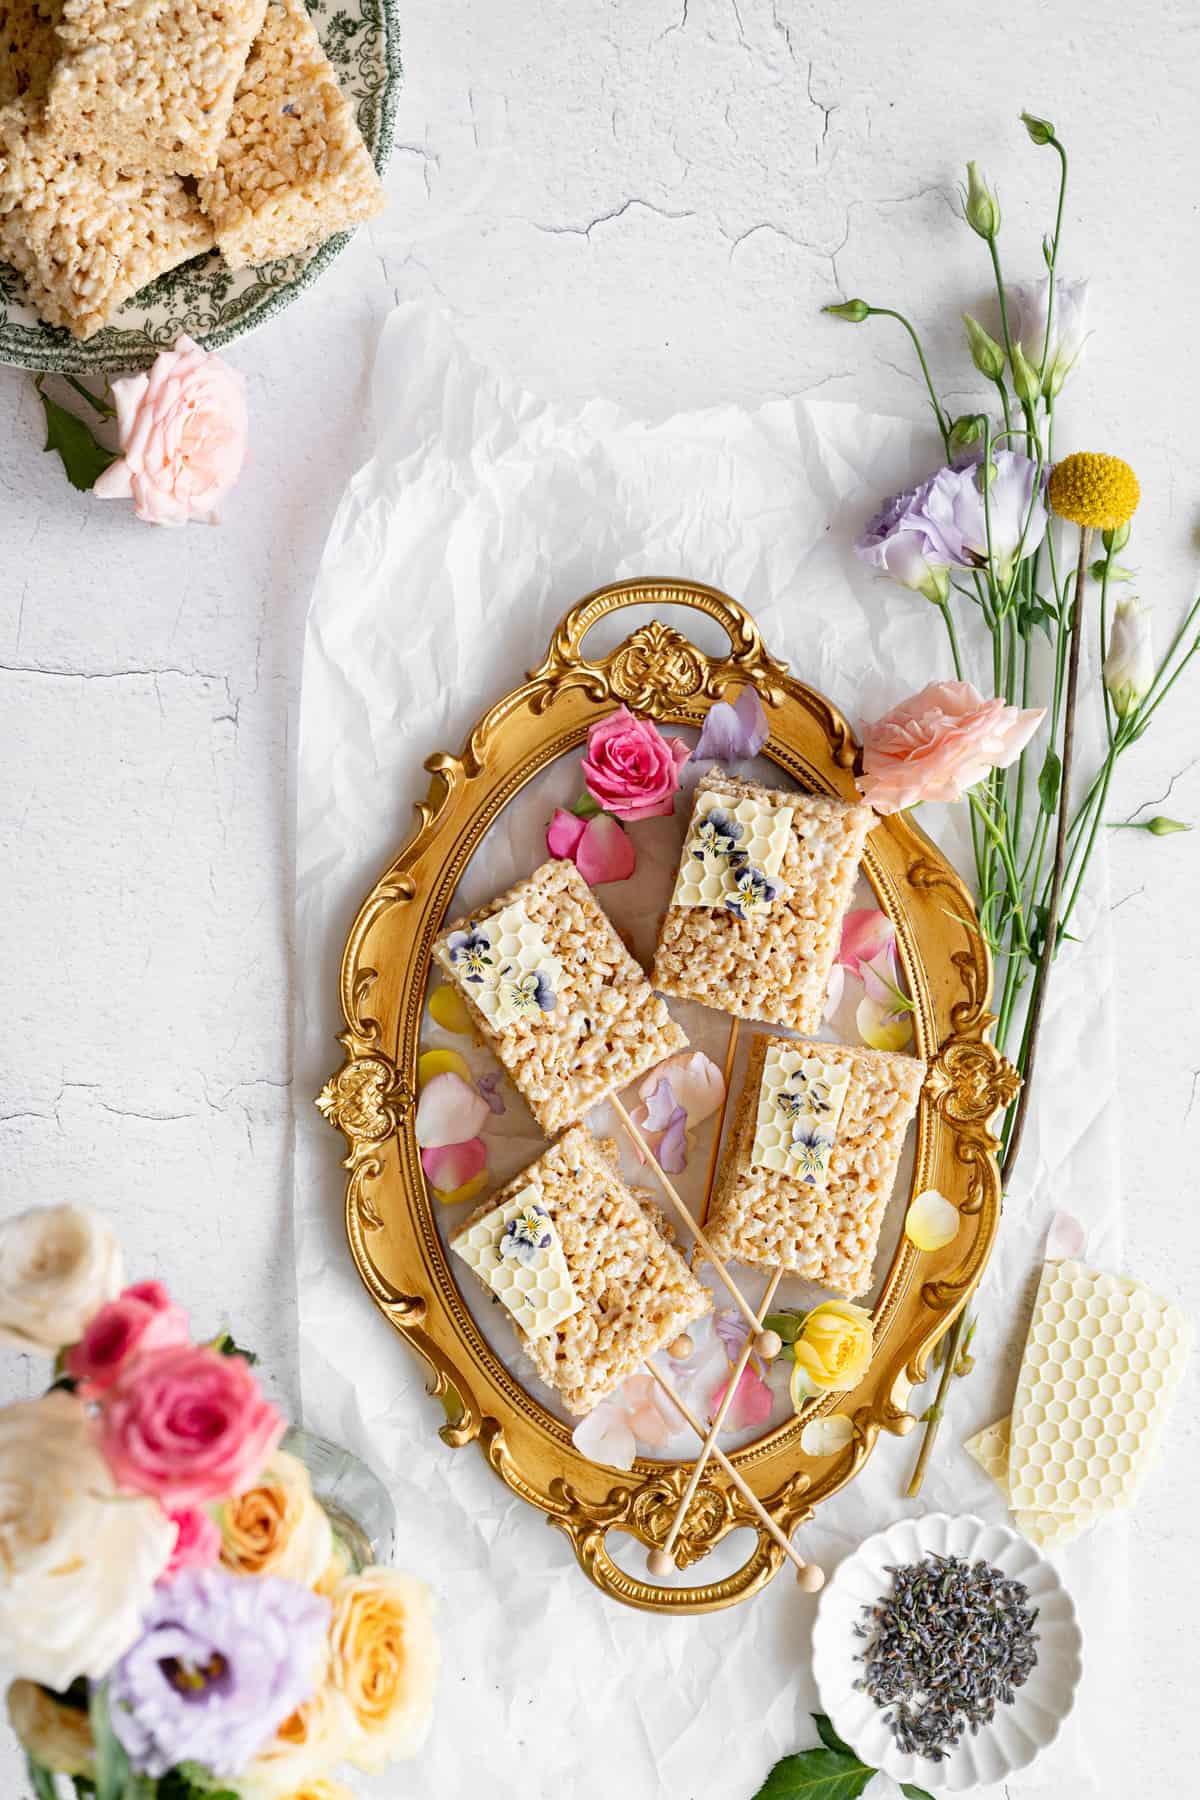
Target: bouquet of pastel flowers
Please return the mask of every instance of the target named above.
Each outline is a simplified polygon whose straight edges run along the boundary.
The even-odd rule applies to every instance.
[[[14,1677],[8,1690],[8,1716],[25,1750],[37,1800],[69,1792],[91,1800],[349,1800],[347,1789],[330,1777],[341,1762],[372,1772],[415,1752],[428,1730],[438,1662],[428,1591],[413,1577],[386,1567],[358,1566],[354,1548],[317,1499],[305,1464],[280,1446],[288,1422],[263,1393],[247,1357],[226,1334],[195,1343],[186,1315],[157,1280],[125,1284],[120,1246],[101,1217],[68,1204],[31,1210],[0,1223],[0,1338],[14,1347],[55,1356],[55,1382],[44,1395],[0,1408],[0,1662]]]

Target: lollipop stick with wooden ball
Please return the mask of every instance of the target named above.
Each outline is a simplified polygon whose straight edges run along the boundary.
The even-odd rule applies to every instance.
[[[734,1486],[755,1514],[763,1527],[792,1563],[797,1572],[797,1582],[803,1591],[814,1593],[820,1590],[824,1582],[823,1570],[804,1561],[783,1531],[721,1448],[714,1443],[711,1453]],[[704,1437],[703,1427],[663,1375],[648,1361],[644,1368],[698,1437]],[[673,1556],[668,1551],[655,1549],[646,1560],[649,1572],[660,1579],[674,1572],[676,1567]]]
[[[650,1572],[661,1576],[673,1559],[674,1547],[707,1463],[716,1448],[717,1437],[752,1354],[758,1351],[759,1342],[764,1338],[774,1338],[776,1355],[781,1345],[776,1333],[762,1331],[760,1317],[754,1316],[752,1328],[742,1348],[692,1470],[661,1550],[652,1551],[648,1560]],[[772,1275],[761,1304],[761,1316],[766,1316],[783,1275],[783,1268],[777,1268]]]
[[[642,1134],[619,1099],[614,1094],[611,1103],[633,1142],[654,1170],[665,1193],[678,1214],[691,1232],[753,1331],[749,1346],[767,1361],[778,1355],[782,1343],[775,1332],[762,1332],[758,1317],[741,1292],[724,1262],[713,1250],[702,1228],[661,1167]]]

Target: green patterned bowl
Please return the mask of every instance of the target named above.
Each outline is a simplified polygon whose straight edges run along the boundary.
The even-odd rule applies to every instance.
[[[125,303],[113,324],[83,343],[41,321],[23,299],[19,279],[9,266],[0,261],[0,363],[55,372],[118,371],[144,367],[185,332],[210,349],[221,347],[277,314],[326,269],[349,241],[350,233],[342,233],[312,252],[233,273],[214,252],[193,260],[159,278]],[[396,0],[305,0],[344,92],[355,100],[359,125],[380,174],[384,172],[392,146],[394,114],[402,75]]]

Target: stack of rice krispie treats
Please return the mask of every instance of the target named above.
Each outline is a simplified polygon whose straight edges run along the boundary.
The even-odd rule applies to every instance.
[[[0,256],[18,270],[41,317],[83,339],[105,327],[128,298],[163,273],[215,246],[234,269],[303,252],[382,210],[383,192],[349,102],[341,93],[302,0],[0,0]]]

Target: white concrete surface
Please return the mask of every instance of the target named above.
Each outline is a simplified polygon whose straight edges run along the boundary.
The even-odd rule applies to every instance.
[[[902,10],[791,0],[403,0],[405,69],[389,209],[312,293],[230,354],[249,375],[255,458],[219,529],[160,532],[67,488],[55,459],[39,455],[40,413],[28,378],[0,371],[0,709],[5,777],[0,798],[0,1167],[6,1208],[70,1194],[116,1213],[138,1272],[166,1275],[197,1316],[235,1321],[285,1400],[296,1399],[289,1210],[290,738],[304,606],[338,492],[365,450],[359,420],[379,325],[397,297],[436,298],[474,348],[548,395],[609,395],[644,413],[814,389],[910,411],[919,400],[902,340],[882,321],[857,330],[819,318],[817,307],[839,293],[909,308],[956,395],[977,391],[955,321],[987,288],[983,248],[955,219],[953,193],[967,155],[979,157],[1005,204],[1003,255],[1013,276],[1040,273],[1038,242],[1052,205],[1052,158],[1030,146],[1016,119],[1022,104],[1051,115],[1074,157],[1064,265],[1095,278],[1091,360],[1069,390],[1060,441],[1125,453],[1144,480],[1135,556],[1144,594],[1170,619],[1197,582],[1194,313],[1197,24],[1178,0],[1052,11],[1020,0],[989,16],[917,1]],[[1200,958],[1193,930],[1200,839],[1118,832],[1111,840],[1113,919],[1120,970],[1129,1267],[1196,1306],[1200,1262],[1193,1170],[1200,1147]],[[1134,1528],[1134,1619],[1126,1682],[1110,1701],[1127,1719],[1125,1764],[1111,1771],[1111,1793],[1187,1791],[1178,1756],[1195,1704],[1195,1495],[1200,1473],[1193,1377]],[[1112,817],[1141,804],[1200,821],[1200,737],[1194,686],[1120,772]],[[43,1370],[5,1355],[0,1394],[34,1392]],[[8,1738],[0,1739],[0,1792],[24,1793]]]

